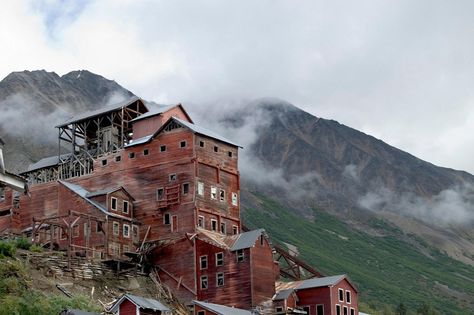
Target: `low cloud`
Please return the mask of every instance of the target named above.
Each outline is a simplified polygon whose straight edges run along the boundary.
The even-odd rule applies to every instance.
[[[409,193],[396,193],[384,187],[374,191],[370,191],[358,200],[358,204],[362,207],[375,212],[388,211],[394,212],[421,220],[427,223],[443,227],[451,225],[469,225],[474,223],[474,187],[470,185],[466,184],[461,186],[457,186],[444,190],[428,199]]]

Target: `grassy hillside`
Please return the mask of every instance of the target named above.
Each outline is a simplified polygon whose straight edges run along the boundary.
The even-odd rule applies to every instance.
[[[297,246],[302,258],[327,275],[346,273],[359,287],[362,301],[380,310],[386,304],[397,305],[402,302],[410,310],[418,310],[424,302],[444,314],[465,313],[474,310],[474,268],[454,260],[425,244],[422,249],[423,253],[414,244],[420,244],[420,240],[408,235],[382,221],[374,219],[372,223],[373,227],[384,231],[387,236],[379,237],[356,231],[340,220],[320,210],[314,209],[314,223],[298,216],[262,195],[256,195],[262,201],[260,209],[245,209],[243,216],[244,221],[248,227],[264,227],[270,234],[274,242],[286,242]]]

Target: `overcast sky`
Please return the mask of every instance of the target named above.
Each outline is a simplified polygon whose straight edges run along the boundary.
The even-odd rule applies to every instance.
[[[103,1],[55,0],[34,1],[5,0],[1,2],[0,19],[0,78],[14,71],[45,69],[62,75],[72,70],[86,69],[114,80],[143,98],[164,103],[178,102],[199,104],[265,97],[277,97],[288,101],[319,117],[330,118],[370,134],[426,160],[442,166],[474,171],[474,1],[415,1],[293,1],[262,0],[254,1],[134,1],[107,0]]]

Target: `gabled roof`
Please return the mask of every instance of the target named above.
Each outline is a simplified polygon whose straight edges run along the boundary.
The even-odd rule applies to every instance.
[[[266,231],[263,229],[259,229],[251,231],[250,231],[239,234],[239,236],[232,246],[230,251],[235,251],[252,247],[254,246],[257,239]]]
[[[195,133],[229,144],[234,146],[241,147],[241,146],[221,136],[214,132],[202,127],[198,126],[194,124],[180,119],[175,117],[170,117],[167,122],[164,123],[155,133],[135,140],[131,142],[124,147],[129,147],[150,142],[151,140],[159,134],[167,127],[170,122],[174,121],[180,125],[184,127],[189,129]]]
[[[208,303],[194,300],[193,304],[197,305],[205,309],[213,312],[219,315],[252,315],[252,312],[250,311],[245,310],[226,306],[212,303]]]
[[[294,289],[284,289],[277,292],[276,292],[272,299],[273,300],[284,300],[288,299],[288,298],[294,291]]]
[[[137,101],[140,101],[147,110],[149,109],[145,106],[145,102],[140,98],[136,96],[134,96],[129,99],[119,103],[103,107],[96,110],[88,111],[82,113],[71,118],[65,122],[60,124],[56,126],[57,128],[62,127],[87,119],[102,115],[111,112],[115,111],[123,107],[127,107]]]
[[[107,194],[115,192],[119,190],[123,190],[126,195],[132,200],[135,200],[133,196],[122,186],[118,187],[108,188],[92,192],[87,193],[85,197],[90,198],[103,195],[107,195]]]
[[[104,206],[97,202],[89,198],[88,195],[91,193],[79,185],[75,184],[74,184],[60,180],[58,180],[59,183],[63,185],[70,190],[75,193],[102,212],[107,215],[118,218],[123,219],[131,220],[130,218],[123,216],[107,211],[107,210]]]
[[[110,309],[110,311],[116,311],[120,304],[126,299],[128,300],[138,307],[144,309],[150,309],[156,311],[170,311],[170,309],[157,300],[155,299],[142,297],[134,295],[128,294],[124,294],[121,298],[116,301]]]
[[[301,281],[301,282],[296,288],[297,290],[311,288],[323,287],[328,286],[332,286],[338,283],[347,276],[345,275],[335,275],[337,276],[333,276],[318,278],[314,278]]]
[[[148,118],[159,115],[168,111],[176,107],[179,107],[183,112],[185,114],[189,121],[193,122],[189,115],[181,104],[171,105],[166,105],[150,103],[146,103],[147,107],[149,108],[149,112],[146,113],[131,120],[132,123],[143,119]]]

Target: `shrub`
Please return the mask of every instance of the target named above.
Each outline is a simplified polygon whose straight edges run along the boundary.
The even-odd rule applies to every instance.
[[[0,258],[10,257],[14,257],[14,256],[16,252],[16,248],[12,242],[8,241],[0,241]]]
[[[36,244],[33,244],[32,246],[31,244],[30,251],[35,252],[43,252],[44,248]]]
[[[25,238],[26,237],[22,237],[17,239],[16,240],[15,244],[17,248],[27,250],[29,250],[32,244],[29,239]]]

